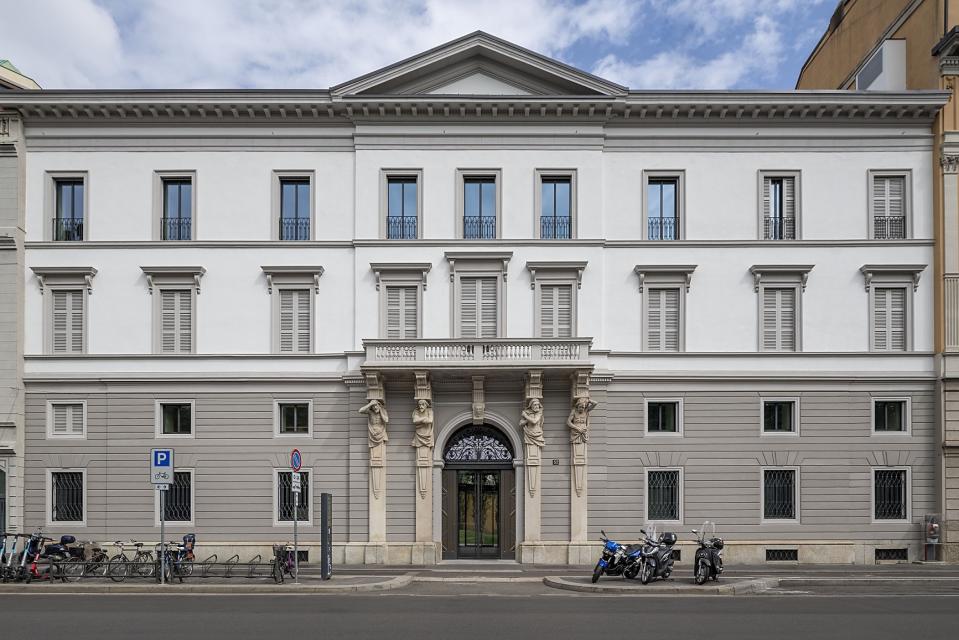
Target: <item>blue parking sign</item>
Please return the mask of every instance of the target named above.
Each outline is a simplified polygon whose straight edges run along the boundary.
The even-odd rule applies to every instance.
[[[151,483],[158,486],[169,485],[173,483],[174,473],[174,453],[173,449],[152,449],[150,461],[151,465],[150,470]]]

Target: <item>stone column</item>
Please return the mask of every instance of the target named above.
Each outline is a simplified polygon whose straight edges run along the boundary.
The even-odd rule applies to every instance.
[[[524,542],[538,542],[541,538],[541,470],[542,450],[545,445],[543,430],[543,387],[541,370],[532,370],[527,373],[525,389],[525,405],[520,422],[524,438],[525,467],[524,508]]]
[[[412,446],[416,448],[415,539],[417,543],[433,543],[433,461],[434,435],[432,397],[430,380],[428,371],[415,371],[414,409],[412,419],[415,432]]]
[[[570,444],[571,448],[570,459],[571,468],[570,477],[570,528],[571,542],[578,543],[587,541],[588,530],[587,501],[587,446],[589,431],[589,414],[597,404],[590,399],[589,386],[589,371],[582,371],[571,374],[571,410],[566,424],[570,430]]]
[[[942,250],[942,290],[943,352],[941,356],[941,381],[937,386],[940,391],[940,415],[941,425],[939,455],[939,502],[943,527],[942,542],[942,559],[953,562],[959,561],[959,509],[952,506],[959,503],[959,480],[959,421],[951,417],[959,394],[959,295],[959,198],[959,148],[944,148],[940,160],[942,172],[942,236],[940,243]],[[952,89],[951,81],[946,88]]]
[[[373,543],[386,541],[386,489],[387,427],[389,420],[385,405],[385,390],[381,373],[365,373],[368,403],[358,411],[366,415],[368,420],[369,465],[369,541]]]

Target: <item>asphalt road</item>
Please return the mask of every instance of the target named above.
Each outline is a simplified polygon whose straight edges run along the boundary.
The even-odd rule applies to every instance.
[[[733,639],[761,638],[765,640],[816,639],[955,638],[959,627],[959,598],[955,595],[934,596],[766,595],[750,597],[639,597],[565,593],[530,584],[470,585],[419,585],[403,592],[339,595],[208,595],[8,595],[1,597],[4,637],[93,639],[134,638],[152,640],[267,638],[335,638],[395,640],[441,638],[497,640],[543,638],[604,638],[635,637]]]

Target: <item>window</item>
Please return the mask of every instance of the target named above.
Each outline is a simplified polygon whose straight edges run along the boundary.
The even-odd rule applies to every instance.
[[[419,179],[417,175],[389,175],[387,179],[387,195],[386,238],[391,239],[418,239],[418,219],[420,203],[419,190]]]
[[[419,288],[415,286],[386,286],[386,338],[391,339],[414,339],[418,337],[418,330],[419,318],[417,304],[419,292]]]
[[[498,337],[498,283],[496,277],[462,277],[460,281],[460,337],[470,338]]]
[[[542,175],[540,179],[540,239],[569,239],[573,237],[572,229],[573,225],[573,178],[569,175],[556,176]]]
[[[874,520],[885,520],[908,521],[908,506],[907,502],[908,480],[906,469],[873,469],[873,484]]]
[[[57,470],[49,472],[48,479],[49,518],[50,524],[57,523],[71,523],[75,526],[85,526],[86,518],[86,503],[85,470]]]
[[[485,176],[468,175],[463,177],[463,239],[493,239],[497,237],[497,180],[495,175]]]
[[[778,173],[766,173],[760,172],[761,194],[761,237],[766,240],[792,240],[798,238],[799,202],[798,194],[799,176],[798,172]]]
[[[645,209],[644,213],[646,240],[677,240],[682,238],[683,184],[683,172],[644,172],[645,192]]]
[[[192,240],[193,208],[193,183],[192,178],[186,177],[161,177],[162,194],[161,240]]]
[[[764,287],[762,295],[762,351],[797,351],[797,289],[793,287],[786,288]]]
[[[279,294],[279,341],[279,353],[308,353],[312,351],[312,292],[308,289],[280,289]]]
[[[539,286],[540,296],[540,337],[549,338],[562,338],[573,337],[573,286],[569,284],[543,284]]]
[[[873,429],[875,433],[908,433],[910,424],[910,402],[908,398],[898,399],[873,399]]]
[[[763,469],[763,485],[762,490],[763,512],[763,520],[797,520],[797,496],[798,492],[797,473],[796,469]]]
[[[309,435],[313,432],[311,425],[312,421],[311,414],[312,404],[308,401],[276,401],[276,435]]]
[[[86,403],[82,401],[70,402],[48,402],[47,429],[47,437],[52,438],[84,438],[86,434]]]
[[[502,337],[505,325],[505,312],[508,265],[513,252],[500,252],[448,251],[444,253],[448,262],[453,289],[451,300],[451,313],[454,337],[471,338],[481,338]],[[538,326],[538,322],[534,322],[533,327]]]
[[[275,481],[276,485],[276,523],[292,523],[294,519],[294,495],[292,491],[292,471],[276,471]],[[299,504],[296,510],[296,521],[310,524],[312,520],[312,506],[310,496],[310,471],[300,471],[301,491],[299,497]]]
[[[681,318],[681,290],[677,288],[648,288],[646,294],[646,350],[653,351],[676,352],[680,351]]]
[[[911,176],[908,172],[869,171],[870,187],[870,237],[879,240],[894,240],[909,238],[911,191],[910,190]]]
[[[159,423],[157,436],[193,436],[193,401],[187,401],[181,402],[169,401],[158,402]]]
[[[682,433],[682,402],[677,400],[646,399],[646,429],[647,435],[671,434],[678,435]]]
[[[421,303],[427,283],[427,276],[433,265],[428,263],[371,263],[370,267],[374,274],[376,289],[379,294],[379,337],[392,340],[405,340],[418,338],[421,334]]]
[[[194,345],[193,336],[194,319],[193,314],[193,289],[161,289],[160,294],[160,353],[192,353]]]
[[[646,469],[646,491],[647,521],[682,521],[681,506],[681,475],[679,469],[663,470]]]
[[[53,241],[79,241],[84,240],[85,198],[85,187],[84,178],[54,178],[55,206],[55,211],[53,223]]]
[[[798,400],[762,399],[762,413],[763,417],[762,430],[764,434],[798,434],[797,413]]]
[[[280,201],[278,239],[282,241],[290,241],[307,240],[311,239],[310,226],[312,205],[311,200],[311,179],[307,177],[279,177]]]
[[[175,470],[174,475],[174,480],[167,490],[158,493],[163,494],[162,500],[165,520],[169,523],[192,524],[193,518],[194,493],[193,486],[193,470]]]
[[[52,352],[56,354],[77,354],[85,352],[85,292],[81,289],[55,289],[51,291],[52,305],[52,315],[51,320]]]
[[[876,351],[907,351],[906,331],[906,309],[907,289],[903,287],[876,287],[873,292],[873,325],[872,348]]]

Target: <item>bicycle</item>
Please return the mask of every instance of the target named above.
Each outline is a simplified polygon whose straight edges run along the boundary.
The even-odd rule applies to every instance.
[[[106,550],[95,543],[90,543],[93,545],[91,549],[91,557],[85,564],[83,572],[83,576],[106,576],[109,569],[109,558]]]
[[[160,582],[161,572],[160,565],[164,556],[166,557],[164,579],[168,582],[172,582],[175,575],[181,584],[184,579],[192,576],[194,568],[194,558],[195,535],[189,533],[183,537],[183,543],[169,542],[165,554],[161,549],[162,545],[158,544],[156,548],[158,559],[154,564],[156,580]]]
[[[117,540],[114,544],[120,551],[110,559],[108,572],[111,579],[117,582],[121,582],[129,575],[144,577],[152,577],[154,570],[154,562],[152,550],[143,551],[144,543],[131,540],[128,544]],[[136,552],[132,560],[125,553],[127,544],[136,548]]]
[[[293,546],[288,544],[284,545],[279,545],[273,544],[273,550],[274,558],[272,564],[272,576],[276,583],[283,583],[285,574],[289,574],[291,578],[296,578],[297,572]]]

